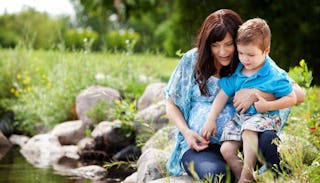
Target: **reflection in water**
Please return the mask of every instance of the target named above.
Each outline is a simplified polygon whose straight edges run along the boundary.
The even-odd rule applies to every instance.
[[[37,168],[28,163],[24,157],[20,154],[18,146],[13,146],[7,153],[0,161],[0,182],[7,183],[79,183],[90,182],[89,180],[84,178],[65,175],[62,174],[62,169],[67,168],[73,168],[78,166],[78,162],[69,158],[62,158],[59,162],[61,167],[53,167],[56,169],[50,168]],[[100,181],[90,181],[96,183],[117,183],[121,182],[124,178],[116,178],[115,174],[124,176],[123,172],[117,172],[113,170],[109,171],[111,177],[106,180]],[[129,172],[125,172],[128,174],[129,176]]]

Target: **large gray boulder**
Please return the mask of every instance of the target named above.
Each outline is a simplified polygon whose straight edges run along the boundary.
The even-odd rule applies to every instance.
[[[114,89],[109,87],[96,86],[92,86],[82,91],[76,98],[76,112],[80,120],[82,120],[86,125],[90,125],[94,122],[89,118],[87,112],[91,109],[99,102],[105,102],[106,104],[106,110],[110,110],[112,107],[112,102],[121,99],[120,94],[120,92]],[[112,113],[109,114],[112,115]]]

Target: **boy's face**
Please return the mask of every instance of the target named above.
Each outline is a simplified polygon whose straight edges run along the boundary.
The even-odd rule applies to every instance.
[[[258,71],[261,67],[264,64],[266,55],[269,53],[269,48],[263,51],[256,45],[252,43],[252,44],[245,45],[241,44],[237,44],[238,54],[239,59],[240,61],[244,66],[246,70],[253,72]]]

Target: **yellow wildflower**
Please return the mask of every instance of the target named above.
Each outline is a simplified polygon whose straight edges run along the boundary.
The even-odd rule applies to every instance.
[[[23,81],[24,84],[26,84],[30,83],[31,79],[29,76],[26,76]]]

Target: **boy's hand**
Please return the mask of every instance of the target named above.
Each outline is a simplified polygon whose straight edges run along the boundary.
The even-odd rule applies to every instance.
[[[254,102],[254,106],[255,106],[257,112],[261,113],[269,111],[268,110],[268,105],[267,107],[268,101],[266,101],[263,97],[258,94],[255,94],[258,100],[257,102]]]
[[[208,119],[205,123],[203,127],[202,128],[201,132],[203,137],[208,140],[209,140],[210,136],[215,136],[216,134],[216,120],[214,120]]]

